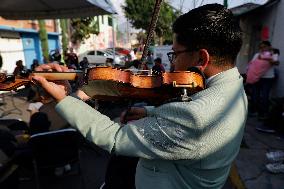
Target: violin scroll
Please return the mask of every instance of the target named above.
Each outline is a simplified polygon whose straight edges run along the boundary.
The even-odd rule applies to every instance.
[[[5,81],[6,79],[6,74],[4,73],[0,73],[0,83]]]
[[[83,78],[84,73],[81,71],[75,71],[71,72],[41,72],[25,73],[25,75],[20,76],[8,75],[4,73],[0,73],[0,91],[6,91],[15,90],[21,86],[29,84],[31,81],[32,76],[38,75],[43,77],[50,81],[63,80],[76,80],[79,78]]]

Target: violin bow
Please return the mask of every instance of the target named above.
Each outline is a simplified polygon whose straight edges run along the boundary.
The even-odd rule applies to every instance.
[[[161,6],[163,0],[156,0],[153,14],[152,15],[151,21],[148,29],[148,32],[146,40],[144,46],[142,57],[141,59],[142,61],[145,60],[145,59],[147,55],[149,46],[151,41],[153,37],[154,31],[155,30],[158,19]]]
[[[161,4],[163,0],[156,0],[155,2],[154,13],[153,11],[151,21],[149,26],[148,31],[147,37],[145,42],[142,56],[141,60],[144,61],[147,55],[150,42],[152,40],[154,31],[156,27],[156,24],[158,19],[159,13],[161,6]],[[130,102],[127,109],[123,119],[126,120],[130,110],[133,104],[133,103],[131,100]]]

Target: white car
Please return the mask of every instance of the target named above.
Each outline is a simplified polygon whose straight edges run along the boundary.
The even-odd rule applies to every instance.
[[[89,64],[101,65],[105,65],[106,63],[113,62],[113,58],[114,56],[110,52],[102,50],[90,50],[83,53],[78,56],[79,62],[83,60],[83,57],[86,57],[88,60]],[[115,55],[115,58],[114,65],[120,66],[124,66],[125,62],[124,58],[118,55]]]

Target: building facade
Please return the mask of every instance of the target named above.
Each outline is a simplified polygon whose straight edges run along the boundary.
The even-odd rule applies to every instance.
[[[94,19],[95,22],[98,22],[99,27],[99,31],[98,35],[92,34],[91,34],[89,38],[85,40],[81,43],[79,48],[77,51],[79,54],[84,52],[88,50],[94,50],[110,48],[117,45],[116,36],[116,32],[115,27],[117,23],[116,24],[115,19],[112,19],[111,15],[99,15],[101,16],[96,16]],[[113,24],[114,26],[114,31],[113,28]]]
[[[23,60],[24,65],[29,69],[34,59],[37,59],[41,63],[43,62],[43,58],[42,54],[41,45],[39,37],[39,31],[38,22],[34,20],[6,20],[0,17],[0,53],[2,57],[3,61],[3,65],[1,69],[6,71],[9,73],[13,72],[15,65],[16,60]],[[56,26],[56,22],[53,20],[46,20],[46,28],[48,35],[48,41],[49,51],[59,48],[59,34]]]

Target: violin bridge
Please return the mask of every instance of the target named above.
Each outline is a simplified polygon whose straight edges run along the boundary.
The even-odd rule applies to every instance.
[[[173,81],[173,87],[177,87],[188,88],[193,88],[197,87],[196,83],[192,82],[188,84],[177,84],[177,82],[175,81]]]
[[[181,101],[186,102],[193,100],[188,96],[187,89],[189,88],[193,88],[197,87],[195,83],[193,82],[188,84],[184,84],[180,85],[182,84],[177,84],[177,82],[175,81],[173,81],[173,87],[177,87],[182,88],[182,93],[180,97],[181,99]]]

